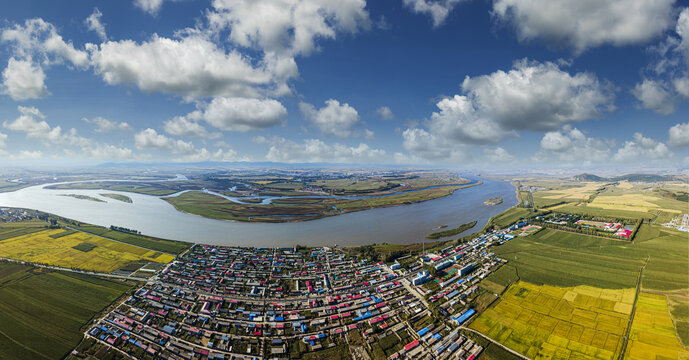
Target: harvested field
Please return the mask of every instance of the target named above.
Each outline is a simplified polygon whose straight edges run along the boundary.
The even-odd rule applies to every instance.
[[[109,240],[88,234],[79,232],[56,238],[52,235],[61,234],[65,230],[53,229],[23,235],[0,241],[0,256],[13,259],[56,266],[89,270],[108,273],[116,270],[131,262],[146,260],[161,263],[166,263],[172,260],[174,256]]]
[[[471,323],[470,327],[533,359],[615,359],[621,350],[623,336],[634,299],[634,288],[613,290],[587,286],[567,287],[539,286],[524,282],[518,282],[510,287],[500,300]]]

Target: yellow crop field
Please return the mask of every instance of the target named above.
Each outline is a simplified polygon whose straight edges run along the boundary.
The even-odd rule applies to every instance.
[[[665,208],[653,201],[660,201],[658,196],[634,193],[609,196],[598,196],[587,206],[611,210],[621,210],[647,212],[653,210],[661,210],[674,213],[681,213],[680,210]]]
[[[682,348],[676,336],[674,325],[668,311],[667,300],[665,296],[641,292],[638,298],[629,341],[625,355],[625,359],[637,360],[658,359],[673,359],[684,360],[689,359],[689,352]]]
[[[602,186],[602,183],[591,182],[587,182],[582,186],[578,187],[574,187],[558,190],[550,190],[546,191],[538,192],[538,196],[547,199],[560,199],[585,200]]]
[[[631,183],[627,181],[622,181],[617,184],[617,186],[621,189],[630,189],[634,188],[634,185]]]
[[[524,282],[518,282],[510,287],[497,303],[482,313],[476,320],[471,323],[470,327],[533,359],[613,359],[620,354],[622,343],[621,339],[626,329],[634,300],[634,289],[624,289],[614,290],[583,286],[565,288],[545,285],[540,286]]]
[[[174,256],[110,240],[80,232],[58,237],[64,230],[57,229],[53,230],[46,230],[0,241],[0,257],[4,257],[19,260],[57,266],[82,269],[108,273],[116,270],[133,261],[148,261],[162,263],[167,263],[174,259]]]

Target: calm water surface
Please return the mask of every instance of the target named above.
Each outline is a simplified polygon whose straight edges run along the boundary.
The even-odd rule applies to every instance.
[[[330,245],[350,246],[384,242],[395,243],[409,243],[420,242],[425,235],[438,230],[438,226],[447,225],[451,228],[477,219],[478,223],[474,230],[482,228],[489,218],[517,204],[514,187],[507,182],[481,178],[483,184],[460,190],[447,197],[415,204],[369,210],[303,222],[289,223],[243,223],[215,220],[179,212],[171,205],[159,197],[132,193],[103,190],[60,190],[44,189],[44,184],[7,193],[0,193],[0,206],[35,209],[84,222],[105,226],[114,225],[138,230],[147,235],[196,243],[236,246],[257,246]],[[103,197],[98,194],[106,192],[129,196],[133,200],[131,204]],[[103,203],[66,197],[60,194],[76,194],[92,196],[107,201]],[[503,203],[496,206],[487,206],[482,203],[489,198],[503,196]]]

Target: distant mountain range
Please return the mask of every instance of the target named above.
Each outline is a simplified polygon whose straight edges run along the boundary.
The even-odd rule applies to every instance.
[[[613,177],[603,177],[591,174],[583,173],[585,174],[581,174],[573,176],[573,180],[583,182],[594,182],[617,181],[644,182],[650,182],[671,181],[680,180],[680,177],[673,175],[666,175],[644,174],[629,174]]]

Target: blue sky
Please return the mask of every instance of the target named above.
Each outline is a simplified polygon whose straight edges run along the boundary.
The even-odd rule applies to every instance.
[[[578,167],[607,165],[685,167],[689,162],[689,4],[671,0],[579,0],[400,0],[380,1],[350,0],[213,0],[71,1],[67,3],[28,0],[3,5],[0,39],[0,124],[0,153],[6,162],[22,163],[26,161],[98,163],[108,161],[247,161],[314,162],[495,167]]]

